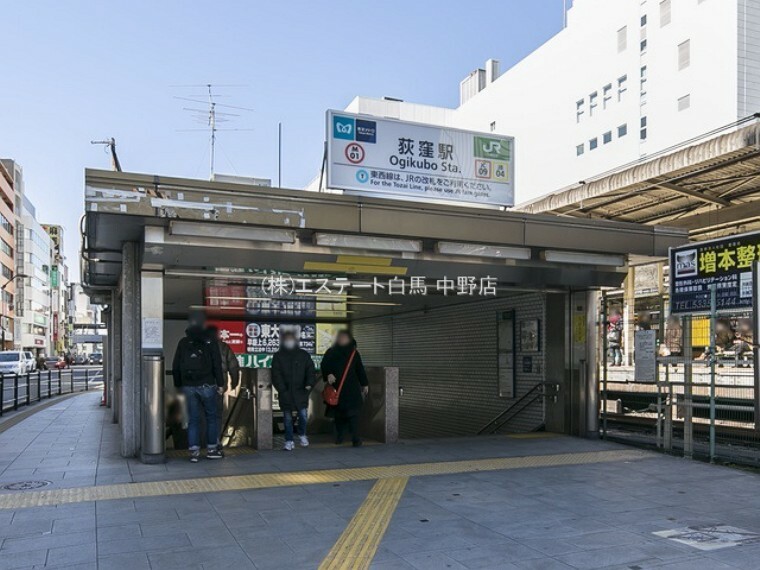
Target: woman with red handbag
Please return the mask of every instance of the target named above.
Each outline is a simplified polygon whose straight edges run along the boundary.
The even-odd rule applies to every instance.
[[[323,398],[328,407],[327,415],[334,417],[336,436],[335,443],[339,445],[343,442],[344,432],[348,428],[354,447],[359,447],[362,443],[358,433],[359,417],[361,409],[368,392],[368,379],[359,353],[356,348],[356,343],[348,330],[342,330],[337,334],[335,343],[325,354],[321,363],[321,369],[323,377],[327,383],[323,392]]]

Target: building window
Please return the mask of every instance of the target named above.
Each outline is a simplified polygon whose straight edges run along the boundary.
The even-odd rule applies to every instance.
[[[642,66],[640,69],[640,100],[641,104],[645,104],[647,97],[647,66]]]
[[[585,149],[585,145],[583,144],[581,144],[576,146],[576,156],[580,156],[584,154]]]
[[[627,124],[625,124],[618,126],[617,133],[618,139],[627,135]]]
[[[2,264],[2,275],[6,280],[11,279],[12,279],[13,275],[13,271],[9,268],[6,265]]]
[[[622,101],[623,95],[627,89],[627,75],[622,75],[624,76],[619,77],[617,81],[618,97],[618,101]]]
[[[671,13],[671,0],[662,0],[660,3],[660,28],[670,24],[672,18]]]
[[[644,39],[640,42],[640,51],[641,53],[645,53],[647,48],[647,41],[648,40]]]
[[[641,16],[640,20],[640,24],[642,27],[646,26],[647,22],[647,15],[645,14]]]
[[[584,113],[584,100],[582,99],[576,102],[576,123],[580,123],[581,120]]]
[[[647,139],[647,118],[646,116],[642,116],[640,120],[640,140],[644,141],[645,140]]]
[[[688,94],[679,98],[678,98],[677,102],[678,112],[683,111],[689,108],[690,106],[690,94]]]
[[[0,251],[1,251],[7,255],[13,257],[13,249],[4,239],[0,239]]]
[[[627,47],[627,26],[624,26],[617,31],[617,47],[618,53],[625,51]]]
[[[678,45],[678,69],[682,70],[690,66],[690,40],[687,40]]]
[[[607,144],[611,142],[612,138],[612,132],[610,131],[608,131],[603,134],[603,144]]]
[[[598,141],[596,137],[595,137],[589,140],[589,149],[592,150],[596,149],[598,145]]]
[[[589,113],[590,117],[592,117],[597,106],[598,92],[594,92],[590,94],[589,99]]]
[[[491,132],[495,132],[496,128],[496,122],[494,121],[490,123],[490,130]]]
[[[603,87],[603,109],[607,109],[612,97],[611,93],[612,85],[608,84]]]
[[[1,227],[10,234],[13,235],[14,231],[14,226],[7,219],[3,214],[0,214],[0,227]]]

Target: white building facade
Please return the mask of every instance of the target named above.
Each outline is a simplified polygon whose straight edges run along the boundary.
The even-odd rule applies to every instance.
[[[489,60],[484,69],[470,73],[460,86],[461,105],[454,109],[359,97],[347,107],[347,111],[515,136],[516,203],[523,203],[729,125],[760,110],[760,0],[575,0],[567,15],[567,27],[499,77],[497,61]]]
[[[51,343],[51,253],[52,245],[51,238],[36,218],[35,208],[25,195],[21,199],[21,211],[18,219],[17,234],[17,274],[27,276],[18,281],[16,297],[16,311],[20,324],[20,340],[21,348],[42,354],[51,354],[52,348]]]

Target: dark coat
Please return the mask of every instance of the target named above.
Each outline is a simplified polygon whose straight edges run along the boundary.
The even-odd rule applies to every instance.
[[[278,392],[280,408],[284,411],[292,411],[307,408],[309,399],[309,391],[316,383],[315,367],[311,357],[306,351],[300,348],[288,349],[281,347],[278,352],[274,355],[272,363],[272,383]]]
[[[186,336],[179,341],[174,357],[172,369],[173,382],[176,387],[209,385],[223,387],[226,382],[222,374],[222,366],[220,350],[216,339],[207,331],[198,327],[191,327],[186,330]]]
[[[368,379],[358,350],[355,355],[339,397],[337,409],[345,415],[354,415],[359,413],[364,401],[362,387],[368,386]],[[356,347],[354,343],[344,347],[335,345],[326,352],[321,363],[321,369],[325,383],[330,373],[336,377],[335,389],[339,388],[340,382],[351,353]]]

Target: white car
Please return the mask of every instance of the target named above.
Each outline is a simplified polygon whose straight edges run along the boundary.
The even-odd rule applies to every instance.
[[[28,370],[26,357],[23,351],[2,351],[0,354],[0,374],[25,374]]]
[[[24,354],[26,362],[26,372],[32,372],[36,371],[37,366],[36,365],[36,360],[33,354],[29,351],[24,351]]]

